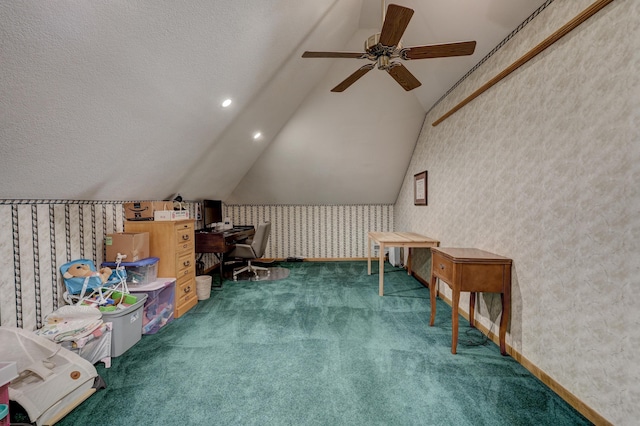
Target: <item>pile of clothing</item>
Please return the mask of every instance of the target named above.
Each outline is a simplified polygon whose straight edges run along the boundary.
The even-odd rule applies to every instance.
[[[65,341],[70,341],[77,340],[91,334],[103,324],[102,314],[98,308],[91,306],[68,305],[62,307],[50,314],[45,318],[46,324],[40,329],[36,331],[36,334],[45,337],[54,342],[59,343]]]
[[[103,362],[106,368],[111,367],[112,323],[103,321],[102,313],[98,307],[82,305],[70,305],[62,307],[45,317],[46,324],[34,333],[51,341],[59,344],[64,348],[70,350],[93,364],[99,361]]]

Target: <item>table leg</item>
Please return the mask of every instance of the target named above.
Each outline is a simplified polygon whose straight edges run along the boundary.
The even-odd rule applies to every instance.
[[[475,313],[476,292],[471,292],[470,294],[469,307],[469,322],[471,327],[475,327],[474,323],[475,323],[474,319],[475,317],[474,313]]]
[[[224,253],[221,253],[218,257],[217,255],[219,262],[219,275],[220,283],[219,287],[222,287],[223,285],[223,275],[224,257]]]
[[[379,296],[383,296],[384,292],[384,244],[380,243],[379,246]]]
[[[411,270],[412,262],[412,248],[410,247],[406,247],[407,251],[408,249],[407,264],[407,269],[408,275],[411,275],[412,273],[412,268]]]
[[[371,248],[372,242],[371,237],[368,237],[368,275],[371,275]]]
[[[503,272],[503,292],[501,293],[502,309],[502,315],[500,323],[499,335],[500,351],[502,355],[507,355],[506,348],[506,331],[510,317],[511,295],[511,265],[505,265]]]
[[[436,313],[436,280],[437,280],[436,276],[432,274],[431,278],[431,282],[429,287],[430,291],[431,313],[430,322],[430,326],[433,326],[434,324],[435,317]]]
[[[457,349],[458,331],[458,308],[460,296],[460,291],[453,288],[452,299],[452,348],[451,350],[452,354],[456,354]]]
[[[499,337],[500,347],[500,351],[502,355],[507,355],[506,350],[506,330],[510,313],[510,295],[506,292],[501,293],[502,305],[502,315],[500,323]]]

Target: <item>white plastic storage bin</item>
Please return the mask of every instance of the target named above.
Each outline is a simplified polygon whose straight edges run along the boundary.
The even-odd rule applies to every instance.
[[[148,284],[132,287],[130,289],[131,294],[135,296],[146,294],[147,298],[144,307],[144,314],[142,326],[142,334],[153,334],[159,331],[159,329],[169,323],[174,319],[175,298],[175,278],[160,278],[154,282]]]
[[[117,357],[123,354],[141,339],[142,332],[143,312],[144,304],[147,298],[147,294],[135,294],[137,299],[136,303],[124,309],[102,312],[103,322],[112,322],[112,330],[111,357]]]

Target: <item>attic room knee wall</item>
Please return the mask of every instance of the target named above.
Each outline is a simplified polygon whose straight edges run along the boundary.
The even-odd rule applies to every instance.
[[[31,200],[0,200],[0,325],[15,326],[29,330],[40,328],[46,316],[64,304],[62,296],[65,289],[59,272],[60,266],[71,260],[82,258],[92,259],[98,266],[104,259],[104,238],[107,234],[124,231],[123,201]],[[281,258],[300,256],[307,258],[366,258],[367,231],[393,231],[393,205],[227,205],[224,210],[236,225],[255,225],[268,219],[273,223],[271,237],[264,257]],[[218,262],[213,255],[204,255],[205,268],[213,267]],[[190,217],[195,217],[197,203],[187,202],[183,206],[190,211]],[[196,227],[203,223],[197,221]]]
[[[300,257],[310,259],[336,259],[365,258],[367,254],[367,232],[372,231],[394,231],[394,205],[377,204],[375,205],[225,205],[225,211],[235,225],[256,225],[267,220],[272,223],[271,234],[264,257],[282,259],[290,257]]]

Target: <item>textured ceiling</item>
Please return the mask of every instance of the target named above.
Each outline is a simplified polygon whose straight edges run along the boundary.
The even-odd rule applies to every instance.
[[[402,39],[405,46],[477,40],[476,53],[466,57],[409,61],[404,64],[424,85],[407,93],[383,71],[373,70],[342,94],[329,91],[365,62],[352,59],[301,59],[304,50],[361,50],[364,39],[381,28],[382,2],[378,0],[255,0],[133,1],[125,2],[12,0],[0,3],[0,135],[0,198],[118,200],[161,199],[179,191],[185,199],[217,198],[228,202],[309,204],[366,203],[394,203],[426,112],[448,89],[541,4],[542,0],[461,0],[397,1],[416,11]],[[235,102],[225,110],[219,104],[228,96]],[[255,142],[251,135],[258,129],[264,136]]]

